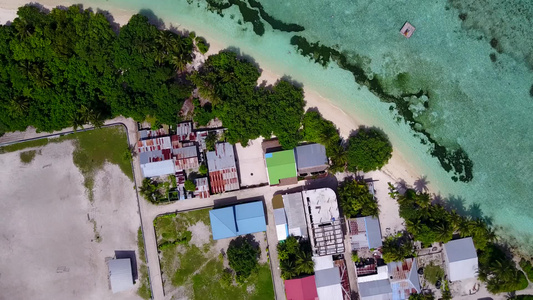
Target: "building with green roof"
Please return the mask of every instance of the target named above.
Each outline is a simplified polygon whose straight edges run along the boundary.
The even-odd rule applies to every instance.
[[[270,185],[286,184],[290,184],[297,183],[297,174],[296,163],[293,149],[264,154],[267,168],[267,172]]]

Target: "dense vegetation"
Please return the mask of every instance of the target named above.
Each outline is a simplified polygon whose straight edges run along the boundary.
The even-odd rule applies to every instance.
[[[382,249],[383,256],[383,260],[387,263],[397,261],[401,261],[407,258],[414,257],[415,253],[413,244],[410,238],[406,235],[399,235],[397,236],[389,236],[384,239]]]
[[[282,146],[287,149],[293,149],[301,139],[299,130],[304,111],[305,102],[303,98],[303,90],[287,81],[283,80],[278,81],[274,86],[257,86],[257,81],[260,75],[258,68],[250,62],[238,58],[236,53],[224,51],[218,54],[210,56],[199,72],[192,74],[189,79],[198,87],[201,96],[210,100],[211,104],[195,108],[195,116],[200,116],[201,120],[206,120],[206,113],[210,117],[218,117],[227,129],[224,137],[231,143],[241,142],[245,146],[250,139],[254,139],[260,136],[269,137],[273,134],[277,136]]]
[[[326,154],[330,160],[330,167],[329,169],[331,173],[341,172],[344,171],[346,164],[346,152],[342,144],[343,141],[338,132],[337,128],[333,122],[324,119],[318,111],[308,110],[303,117],[302,122],[302,139],[305,141],[323,144],[326,149]]]
[[[227,255],[230,267],[234,270],[236,277],[236,282],[242,283],[257,269],[258,265],[258,258],[260,254],[260,250],[255,246],[246,238],[241,236],[231,241],[227,250]]]
[[[435,242],[440,242],[445,243],[451,240],[454,233],[457,232],[463,237],[471,236],[477,249],[482,250],[486,247],[489,242],[493,240],[495,236],[493,232],[482,219],[475,219],[458,215],[455,211],[450,212],[441,205],[437,204],[432,204],[430,195],[426,193],[418,193],[414,190],[408,188],[403,195],[397,195],[397,200],[400,205],[400,215],[406,222],[407,231],[412,234],[415,239],[422,242],[423,246],[428,246]]]
[[[103,14],[73,6],[66,9],[57,8],[46,14],[32,5],[19,8],[18,16],[10,26],[0,26],[0,131],[24,130],[28,126],[33,126],[40,131],[51,131],[71,126],[78,127],[87,122],[98,125],[103,119],[121,115],[141,121],[148,115],[155,117],[158,122],[172,124],[178,121],[178,113],[184,100],[190,96],[192,86],[182,82],[176,70],[182,71],[187,63],[192,61],[193,41],[188,37],[182,37],[167,30],[159,30],[148,22],[146,16],[134,15],[118,34],[113,31],[113,27]]]
[[[372,216],[377,217],[379,213],[379,207],[377,202],[373,195],[370,192],[366,182],[349,179],[347,179],[339,186],[338,193],[340,205],[344,214],[349,218],[364,216]]]
[[[527,279],[523,272],[516,268],[515,262],[504,252],[500,246],[490,243],[486,247],[482,252],[481,250],[478,258],[479,264],[479,279],[486,282],[487,290],[493,294],[513,291],[525,289],[529,284]]]
[[[408,299],[411,300],[431,300],[435,299],[433,295],[431,294],[411,294]]]
[[[277,247],[279,260],[280,260],[281,276],[285,280],[294,278],[299,276],[310,275],[314,274],[314,263],[312,259],[312,253],[311,246],[308,240],[306,240],[291,235],[286,240],[279,243]]]
[[[520,267],[525,273],[526,274],[529,281],[533,282],[533,267],[531,261],[522,258],[519,264]]]
[[[431,263],[424,268],[424,278],[429,282],[434,285],[440,280],[444,277],[444,270],[439,266],[434,265]]]
[[[353,172],[360,171],[367,172],[380,169],[387,163],[392,156],[392,147],[386,135],[380,131],[374,128],[368,128],[360,127],[356,134],[350,137],[348,141],[347,157],[348,169]]]

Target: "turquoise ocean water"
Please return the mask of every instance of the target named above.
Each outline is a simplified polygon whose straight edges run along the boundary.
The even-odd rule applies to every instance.
[[[389,135],[395,148],[406,154],[429,181],[439,189],[442,197],[451,199],[467,207],[474,205],[470,212],[480,210],[508,236],[518,240],[523,249],[533,253],[533,102],[533,2],[529,0],[445,0],[428,1],[380,0],[260,0],[265,12],[282,22],[299,24],[306,29],[297,33],[278,31],[263,21],[265,31],[262,36],[255,34],[251,24],[242,22],[243,16],[236,5],[222,11],[223,16],[207,10],[204,1],[168,0],[95,0],[81,2],[87,7],[113,8],[131,12],[149,9],[158,17],[181,30],[186,29],[219,40],[224,46],[237,48],[244,54],[254,57],[261,66],[310,86],[349,114],[356,115],[368,124],[380,127]],[[473,179],[470,183],[454,182],[451,177],[429,153],[428,146],[420,143],[420,136],[402,121],[397,121],[397,113],[365,87],[356,84],[351,73],[338,67],[334,62],[324,67],[299,54],[289,41],[296,34],[344,53],[349,60],[362,67],[371,76],[378,76],[390,91],[401,93],[396,85],[399,73],[404,75],[403,90],[425,90],[428,97],[411,98],[409,107],[419,124],[439,143],[450,148],[462,147],[473,161]],[[417,27],[414,35],[408,40],[398,33],[405,20]]]

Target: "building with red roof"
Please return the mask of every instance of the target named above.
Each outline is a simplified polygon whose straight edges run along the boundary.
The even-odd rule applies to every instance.
[[[318,300],[317,288],[315,281],[315,276],[313,275],[302,278],[287,280],[285,280],[285,288],[287,300]]]

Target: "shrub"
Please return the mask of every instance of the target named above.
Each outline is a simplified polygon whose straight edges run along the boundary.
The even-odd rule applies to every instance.
[[[352,261],[355,263],[361,262],[360,261],[360,257],[359,259],[357,251],[353,251],[351,257]]]
[[[424,278],[432,284],[434,285],[440,280],[444,277],[444,271],[440,266],[436,266],[432,264],[430,264],[424,268]]]
[[[162,195],[159,189],[161,186],[161,184],[149,178],[145,178],[142,183],[142,185],[139,190],[140,194],[147,200],[155,204],[157,204],[162,196]]]
[[[184,186],[185,190],[192,192],[196,190],[196,186],[194,182],[191,180],[189,179],[184,182]]]
[[[229,246],[227,250],[227,256],[229,261],[229,265],[235,272],[237,282],[242,283],[257,269],[258,265],[258,257],[261,251],[255,247],[250,241],[242,237],[238,237],[230,242]]]
[[[200,166],[198,171],[200,175],[207,175],[208,173],[208,169],[206,165],[204,164],[200,165]]]
[[[385,238],[382,248],[383,258],[386,263],[397,261],[401,261],[406,258],[413,257],[415,254],[413,244],[409,237],[405,235],[400,236],[389,236]]]
[[[205,39],[198,37],[196,39],[196,45],[200,53],[204,54],[209,50],[209,46],[205,40]]]
[[[348,144],[347,155],[348,170],[354,172],[359,171],[368,172],[374,170],[381,169],[389,160],[392,156],[392,147],[386,135],[377,129],[371,128],[368,129],[360,127],[356,135],[349,138]]]
[[[206,147],[208,151],[214,151],[215,149],[216,142],[218,141],[218,137],[216,132],[212,131],[209,131],[205,139],[205,141]]]
[[[373,216],[377,217],[379,213],[379,207],[373,195],[371,194],[367,185],[364,181],[347,180],[346,180],[340,185],[338,193],[340,205],[345,215],[350,218],[360,216]]]

